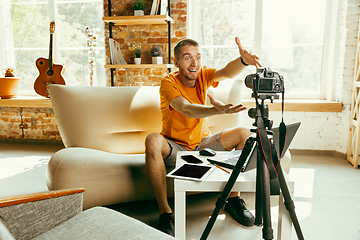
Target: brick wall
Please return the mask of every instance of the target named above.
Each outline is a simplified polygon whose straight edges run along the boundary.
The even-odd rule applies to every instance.
[[[28,139],[47,140],[61,140],[54,114],[52,108],[18,108],[2,107],[0,110],[0,138]]]

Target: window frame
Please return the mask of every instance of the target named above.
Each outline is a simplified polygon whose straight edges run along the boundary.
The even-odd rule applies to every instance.
[[[9,43],[6,43],[7,39],[0,39],[0,54],[1,58],[0,64],[5,64],[8,62],[7,58],[9,58],[10,64],[15,61],[15,57],[18,51],[29,50],[44,50],[49,51],[49,46],[43,47],[14,47],[12,37],[13,36],[12,32],[13,30],[11,24],[10,34],[10,38]],[[48,4],[48,10],[49,24],[53,21],[58,22],[58,4],[64,4],[91,3],[98,2],[103,5],[103,1],[99,0],[77,0],[73,1],[69,0],[68,1],[64,0],[56,1],[58,0],[34,0],[36,1],[30,0],[26,2],[20,2],[14,3],[19,5],[22,4]],[[53,34],[53,38],[52,55],[53,62],[57,63],[61,62],[61,56],[60,51],[65,50],[89,50],[89,48],[84,45],[84,47],[60,47],[59,41],[61,32],[56,30]],[[23,90],[19,89],[18,96],[38,96],[34,89],[28,90]],[[10,9],[13,4],[10,0],[7,2],[3,3],[4,0],[0,0],[0,11],[4,13],[3,5],[7,5]],[[9,57],[6,56],[5,46],[10,45],[10,52],[11,52]],[[6,26],[5,25],[4,21],[0,21],[0,31],[3,31]],[[97,46],[94,50],[104,50],[105,47]],[[85,63],[83,67],[88,66]],[[102,23],[101,19],[98,21]],[[8,17],[11,18],[11,16]]]
[[[314,94],[292,93],[291,94],[285,93],[286,98],[295,99],[318,99],[330,101],[335,101],[335,86],[337,66],[339,51],[340,36],[337,34],[340,30],[340,22],[342,2],[339,0],[326,0],[325,27],[324,25],[323,59],[321,70],[322,71],[321,78],[321,88],[319,94]],[[255,5],[254,44],[253,51],[261,57],[262,29],[263,22],[262,17],[264,1],[262,0],[255,0]],[[188,19],[187,26],[188,37],[197,40],[197,29],[198,25],[197,20],[198,4],[198,0],[188,1]],[[246,98],[250,98],[251,90],[246,88],[242,88],[242,95]],[[212,46],[216,48],[220,46]],[[227,46],[231,48],[235,46]]]

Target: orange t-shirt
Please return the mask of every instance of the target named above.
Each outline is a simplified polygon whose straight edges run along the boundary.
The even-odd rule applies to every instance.
[[[207,91],[210,86],[217,87],[218,82],[213,82],[213,75],[216,69],[203,66],[200,70],[199,76],[196,82],[195,88],[189,88],[183,85],[178,76],[178,71],[169,74],[162,80],[160,90],[162,121],[162,129],[161,134],[168,139],[182,145],[189,150],[193,150],[199,144],[202,139],[210,134],[207,118],[189,118],[170,107],[170,101],[176,97],[181,96],[188,100],[191,103],[205,105],[207,95]]]

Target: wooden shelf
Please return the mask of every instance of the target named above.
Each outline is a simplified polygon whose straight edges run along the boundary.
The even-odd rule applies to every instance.
[[[155,24],[167,24],[167,22],[173,22],[172,18],[166,15],[144,15],[142,16],[118,16],[104,17],[101,19],[105,22],[109,23],[113,23],[116,25],[134,25]]]
[[[146,68],[172,68],[175,66],[172,64],[127,64],[121,65],[107,64],[106,63],[105,68],[117,68],[117,69],[121,68],[125,69]]]
[[[33,108],[52,108],[52,105],[50,99],[40,96],[18,96],[17,98],[5,99],[0,99],[0,107],[23,107],[28,108],[26,107]]]

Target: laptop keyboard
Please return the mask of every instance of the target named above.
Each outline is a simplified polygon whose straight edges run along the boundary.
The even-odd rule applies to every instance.
[[[240,155],[241,154],[231,157],[228,158],[228,159],[222,161],[225,163],[235,166],[239,159]]]

